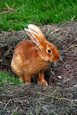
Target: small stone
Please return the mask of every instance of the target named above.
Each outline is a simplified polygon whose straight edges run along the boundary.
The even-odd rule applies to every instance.
[[[76,84],[74,85],[73,86],[73,87],[77,87],[77,84]]]
[[[59,78],[57,79],[62,79],[62,77],[60,76],[56,76]]]

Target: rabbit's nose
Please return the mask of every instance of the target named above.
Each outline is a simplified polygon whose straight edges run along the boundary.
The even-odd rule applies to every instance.
[[[59,59],[59,54],[58,52],[57,59]]]
[[[54,57],[53,57],[52,61],[54,62],[58,61],[59,57],[59,54],[58,54]]]
[[[57,50],[55,58],[57,58],[58,61],[59,58],[59,54]]]

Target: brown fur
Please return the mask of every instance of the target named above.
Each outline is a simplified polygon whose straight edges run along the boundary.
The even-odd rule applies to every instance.
[[[29,30],[26,29],[28,35],[30,36],[31,40],[25,40],[17,44],[14,50],[13,57],[11,63],[11,67],[14,73],[18,75],[20,80],[23,81],[30,83],[31,79],[32,74],[33,75],[37,74],[39,75],[35,78],[37,78],[38,84],[48,85],[47,84],[47,83],[44,78],[44,71],[51,61],[52,62],[57,61],[59,58],[59,56],[56,46],[47,41],[44,37],[42,33],[38,27],[34,25],[29,25]],[[51,50],[51,53],[46,52],[47,49]]]

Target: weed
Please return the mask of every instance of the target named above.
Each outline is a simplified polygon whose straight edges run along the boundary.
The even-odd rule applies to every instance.
[[[20,83],[18,79],[16,78],[15,77],[15,76],[10,74],[10,71],[9,73],[6,71],[0,71],[0,83],[1,85],[6,83],[15,84],[19,84]]]

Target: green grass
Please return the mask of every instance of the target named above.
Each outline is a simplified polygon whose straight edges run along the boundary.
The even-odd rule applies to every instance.
[[[10,71],[9,73],[5,71],[0,71],[0,83],[1,85],[7,82],[8,83],[12,84],[12,85],[21,83],[19,81],[19,79],[15,78],[15,76],[10,74]]]
[[[0,30],[6,30],[11,29],[18,30],[22,29],[28,25],[29,23],[38,24],[45,24],[60,23],[62,21],[68,21],[74,17],[75,17],[76,20],[77,18],[77,0],[0,0]],[[9,12],[11,13],[5,13],[4,15],[3,11],[7,11],[8,9],[5,4],[5,2],[12,8],[14,8],[14,11]]]

